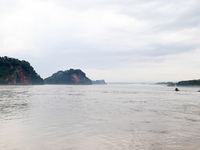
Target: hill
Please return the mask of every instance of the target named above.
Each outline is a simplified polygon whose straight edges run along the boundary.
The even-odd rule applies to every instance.
[[[30,64],[30,63],[24,60],[21,61],[17,59],[13,58],[11,58],[6,56],[4,57],[0,57],[0,84],[8,85],[6,84],[13,85],[18,85],[23,84],[21,85],[39,84],[44,84],[44,82],[42,78],[36,73],[34,69]]]
[[[62,84],[79,85],[91,85],[92,83],[92,82],[87,76],[86,78],[86,74],[79,69],[71,69],[69,70],[63,71],[59,71],[55,73],[51,76],[45,79],[45,83],[48,84]]]
[[[185,81],[180,81],[175,85],[182,86],[200,86],[200,80],[189,80]]]
[[[155,84],[165,84],[169,86],[176,86],[174,85],[181,86],[200,86],[200,79],[196,79],[198,80],[191,80],[181,81],[174,83],[176,82],[160,82]]]

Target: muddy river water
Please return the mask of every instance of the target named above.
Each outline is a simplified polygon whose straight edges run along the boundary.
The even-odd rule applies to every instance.
[[[164,85],[128,84],[124,85],[120,84],[110,84],[106,85],[77,86],[63,85],[24,86],[0,86],[0,149],[3,150],[191,150],[200,150],[200,93],[198,91],[200,87],[179,87],[180,91],[175,93],[174,87],[168,87]]]

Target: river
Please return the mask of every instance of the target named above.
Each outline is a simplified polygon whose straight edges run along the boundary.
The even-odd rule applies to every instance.
[[[168,87],[164,85],[132,84],[110,84],[106,85],[73,85],[55,85],[21,86],[0,86],[0,149],[3,150],[200,150],[200,93],[198,91],[200,87],[179,87],[180,92],[175,92],[173,87]]]

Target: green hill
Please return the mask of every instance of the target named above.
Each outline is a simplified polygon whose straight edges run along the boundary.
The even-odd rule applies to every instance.
[[[88,78],[86,77],[85,73],[78,69],[74,70],[76,69],[72,69],[64,71],[59,71],[56,73],[55,73],[51,76],[45,79],[45,83],[48,84],[62,84],[79,85],[91,85],[92,83],[92,81]]]
[[[4,57],[0,57],[0,84],[8,84],[12,85],[19,84],[25,85],[36,84],[44,84],[44,80],[38,75],[30,64],[29,62],[23,60],[21,61],[17,59],[13,58],[11,58],[6,56]]]
[[[179,86],[200,86],[200,80],[189,80],[185,81],[180,81],[176,84]]]
[[[196,79],[198,80],[189,80],[181,81],[174,83],[176,82],[161,82],[156,84],[165,84],[169,86],[176,86],[174,85],[181,86],[200,86],[200,79]]]

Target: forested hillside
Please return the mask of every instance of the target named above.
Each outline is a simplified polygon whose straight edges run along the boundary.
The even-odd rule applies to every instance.
[[[44,84],[44,80],[36,73],[34,69],[30,64],[30,63],[24,60],[21,61],[17,59],[13,58],[11,58],[6,56],[4,57],[0,57],[0,84],[23,84],[27,85],[32,84]]]
[[[59,71],[56,73],[55,73],[51,76],[45,79],[45,83],[48,84],[77,84],[88,85],[92,84],[92,81],[87,77],[86,76],[84,72],[83,72],[79,69],[72,69],[64,71]]]

